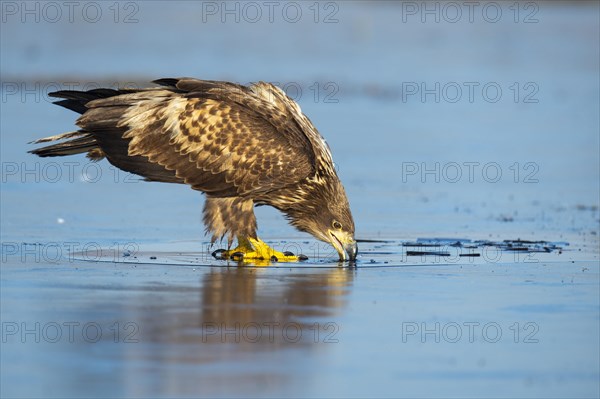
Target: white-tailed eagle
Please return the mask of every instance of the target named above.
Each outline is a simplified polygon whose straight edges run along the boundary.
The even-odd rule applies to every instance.
[[[49,95],[63,99],[55,103],[81,114],[76,123],[80,130],[38,140],[33,143],[64,140],[30,152],[43,157],[86,153],[91,160],[106,159],[116,167],[153,181],[188,184],[194,189],[205,193],[204,222],[213,242],[227,236],[229,250],[217,252],[223,258],[292,261],[300,259],[292,254],[275,251],[257,237],[257,222],[253,211],[254,205],[270,205],[283,212],[293,226],[331,244],[337,251],[341,260],[355,260],[357,253],[354,223],[345,191],[337,175],[328,145],[297,104],[280,89],[272,84],[261,82],[247,86],[226,82],[178,78],[153,81],[160,87],[141,89],[97,89],[86,91],[57,91]],[[238,239],[238,246],[230,250],[234,237]]]

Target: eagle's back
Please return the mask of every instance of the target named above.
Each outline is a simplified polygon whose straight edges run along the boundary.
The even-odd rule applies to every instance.
[[[86,92],[61,91],[51,94],[62,99],[58,104],[83,114],[76,123],[81,129],[67,137],[56,136],[52,139],[69,137],[69,141],[32,151],[41,156],[64,155],[85,151],[93,159],[105,157],[115,166],[153,181],[185,183],[212,196],[260,196],[289,187],[311,178],[321,169],[334,167],[328,147],[314,126],[302,113],[298,105],[275,86],[261,81],[248,87],[231,83],[181,78],[155,81],[163,87],[138,90],[121,90],[99,89]]]

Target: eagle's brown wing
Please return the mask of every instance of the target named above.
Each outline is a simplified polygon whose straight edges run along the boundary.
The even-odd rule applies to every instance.
[[[157,180],[183,182],[212,196],[251,196],[296,183],[315,172],[315,156],[311,143],[294,116],[294,111],[281,96],[286,96],[277,88],[265,82],[246,87],[230,83],[185,79],[166,79],[156,82],[169,87],[139,91],[86,102],[87,111],[76,121],[81,130],[92,135],[108,158],[116,166],[151,179],[157,175],[157,166],[163,167],[165,171]]]

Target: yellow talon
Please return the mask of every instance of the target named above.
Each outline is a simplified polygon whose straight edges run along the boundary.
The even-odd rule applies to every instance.
[[[305,255],[300,255],[296,256],[290,252],[285,252],[276,251],[263,241],[259,239],[255,239],[251,237],[238,237],[238,245],[236,248],[228,250],[218,250],[212,253],[214,257],[220,259],[229,259],[237,261],[252,262],[263,265],[267,265],[271,262],[296,262],[308,259]]]

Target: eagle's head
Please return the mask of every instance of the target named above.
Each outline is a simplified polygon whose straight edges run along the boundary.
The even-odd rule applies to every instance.
[[[354,222],[346,199],[345,204],[331,205],[318,213],[316,227],[311,233],[320,239],[329,243],[333,246],[339,255],[340,260],[345,261],[345,260],[354,261],[356,260],[358,249],[354,235],[355,231]]]
[[[358,250],[356,241],[354,237],[355,227],[348,200],[344,189],[337,176],[333,181],[329,180],[326,185],[321,182],[312,182],[311,187],[304,199],[297,204],[291,212],[286,212],[292,224],[300,230],[311,234],[320,240],[331,244],[337,252],[341,261],[355,261]]]

